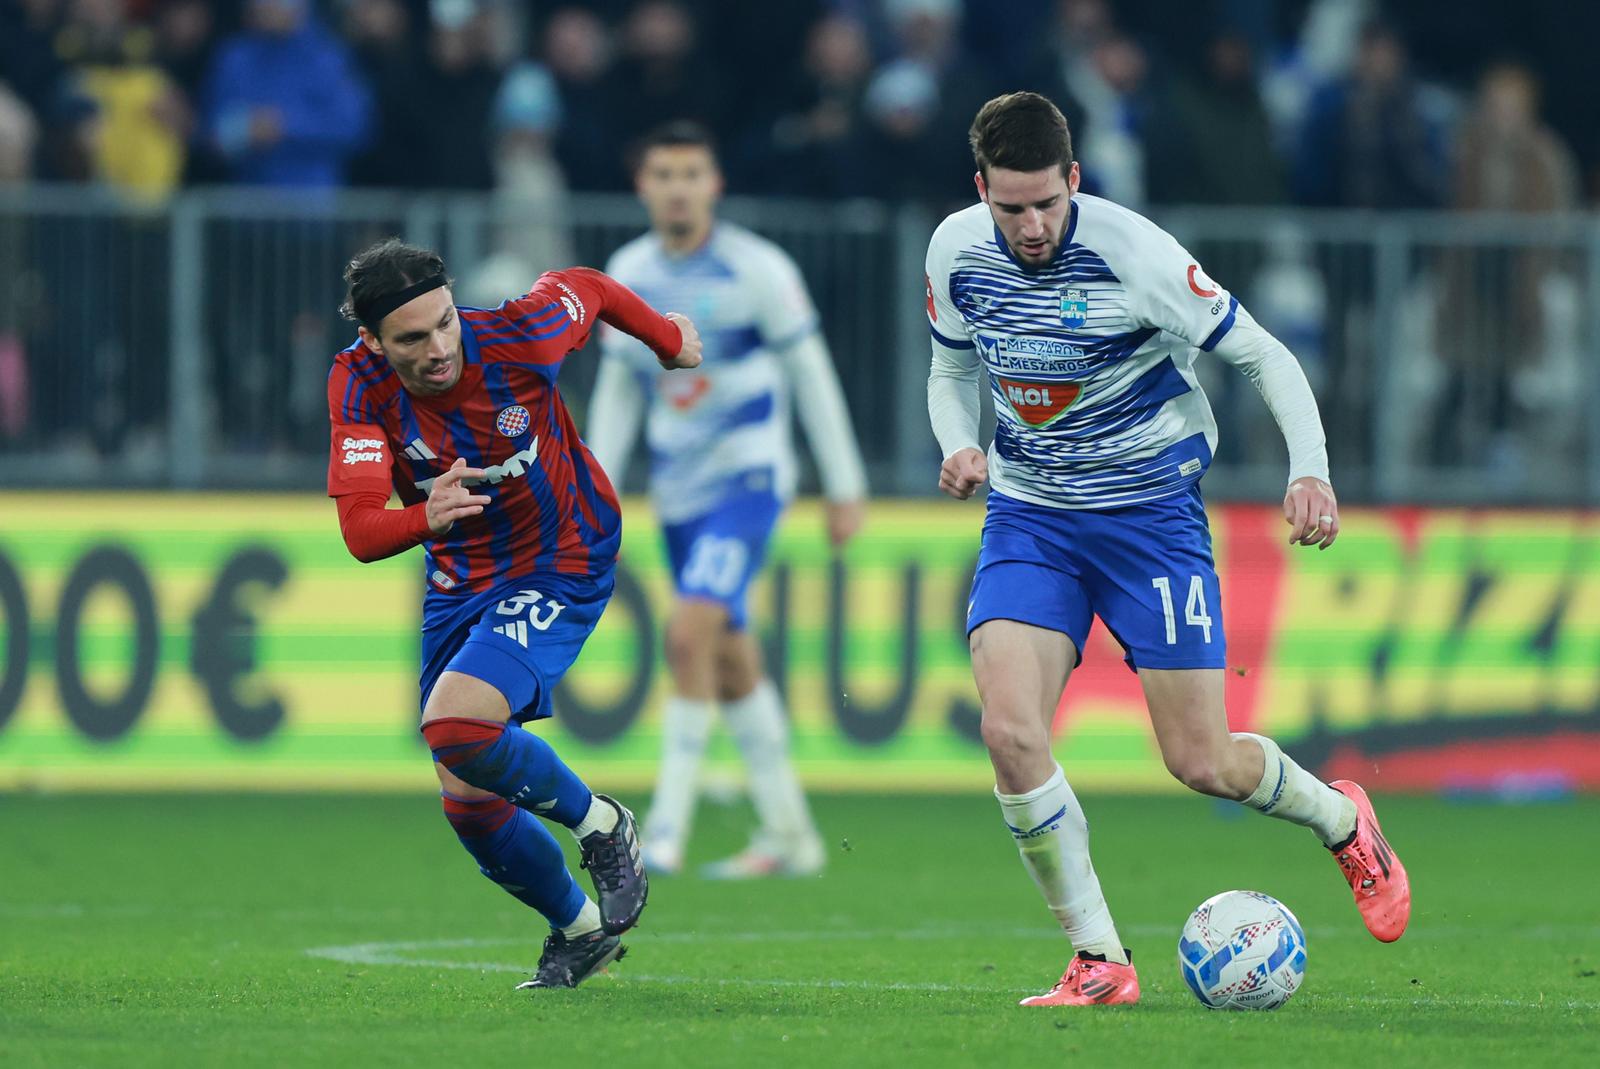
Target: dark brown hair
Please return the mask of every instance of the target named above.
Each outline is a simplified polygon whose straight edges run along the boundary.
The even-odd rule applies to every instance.
[[[1059,165],[1066,174],[1074,160],[1070,130],[1062,113],[1047,97],[1031,92],[1014,92],[990,99],[978,112],[969,131],[969,140],[976,164],[986,178],[991,167],[1024,172],[1035,172]]]
[[[347,296],[339,310],[344,319],[359,322],[376,335],[381,315],[374,317],[374,308],[384,299],[422,281],[446,273],[442,257],[435,251],[406,243],[396,237],[390,237],[370,246],[355,256],[346,266],[343,277],[347,285]]]
[[[667,122],[652,129],[635,143],[630,159],[632,169],[636,171],[641,167],[648,152],[656,148],[695,147],[705,149],[716,164],[718,155],[715,137],[707,127],[694,120],[680,119]]]

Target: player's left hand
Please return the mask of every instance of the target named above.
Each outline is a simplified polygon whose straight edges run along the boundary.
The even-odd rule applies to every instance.
[[[857,534],[864,522],[865,516],[865,502],[861,500],[828,502],[826,506],[826,519],[830,544],[835,549],[841,549]]]
[[[666,313],[665,318],[677,326],[681,336],[681,343],[679,351],[673,359],[660,361],[662,367],[668,369],[691,369],[699,366],[702,361],[702,343],[696,327],[688,317],[676,312]]]
[[[1323,551],[1334,543],[1339,530],[1338,505],[1332,488],[1328,483],[1313,477],[1303,477],[1290,484],[1283,505],[1285,520],[1292,527],[1288,543],[1308,546],[1316,545]]]

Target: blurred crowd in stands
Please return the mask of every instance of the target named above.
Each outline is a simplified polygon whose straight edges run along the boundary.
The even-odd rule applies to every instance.
[[[180,334],[226,339],[196,355],[211,430],[257,470],[270,457],[303,458],[324,449],[326,357],[350,338],[333,311],[339,268],[353,249],[402,225],[388,199],[322,218],[315,197],[343,188],[490,191],[496,227],[449,227],[465,300],[491,304],[549,264],[599,261],[636,226],[592,201],[580,212],[567,192],[628,190],[630,145],[661,121],[691,116],[716,131],[732,191],[832,200],[864,197],[940,211],[972,201],[969,121],[988,96],[1022,87],[1047,93],[1070,116],[1086,189],[1136,208],[1211,205],[1536,212],[1577,209],[1600,194],[1600,98],[1590,83],[1600,4],[1536,0],[1500,5],[1427,0],[0,0],[0,384],[0,450],[49,447],[91,481],[116,454],[118,478],[163,478],[171,350]],[[1472,472],[1474,492],[1519,493],[1535,456],[1555,475],[1600,455],[1600,432],[1582,433],[1592,408],[1592,294],[1600,255],[1578,255],[1583,228],[1518,226],[1510,238],[1459,240],[1432,222],[1380,253],[1379,231],[1311,217],[1212,216],[1211,239],[1180,235],[1299,356],[1326,407],[1339,470],[1376,472],[1395,455]],[[869,452],[883,461],[911,431],[862,415],[890,405],[882,372],[898,230],[882,228],[789,243],[811,280]],[[186,260],[173,252],[179,232],[150,211],[182,187],[284,187],[303,218],[227,217],[206,228]],[[1242,457],[1276,456],[1277,431],[1244,380],[1213,373],[1207,385]],[[75,198],[6,195],[30,182],[110,192],[126,203],[118,213],[74,212]],[[183,320],[185,286],[209,297]]]
[[[1072,118],[1087,188],[1128,204],[1298,204],[1386,208],[1561,209],[1580,205],[1599,172],[1600,135],[1579,45],[1598,5],[1580,5],[1538,30],[1542,0],[1507,7],[1424,0],[649,0],[222,0],[0,0],[0,184],[35,179],[101,183],[139,200],[158,201],[182,185],[231,183],[309,188],[494,189],[529,192],[626,189],[629,142],[666,118],[699,117],[720,135],[731,182],[741,192],[962,202],[972,195],[965,130],[978,104],[998,91],[1028,87],[1051,95]]]

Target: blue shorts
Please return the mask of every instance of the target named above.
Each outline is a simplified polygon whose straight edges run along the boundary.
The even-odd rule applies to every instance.
[[[726,606],[732,630],[743,631],[748,623],[747,590],[764,561],[771,536],[782,510],[783,502],[769,492],[740,492],[727,496],[712,511],[687,521],[662,526],[668,555],[678,596],[712,601]]]
[[[506,696],[513,724],[551,716],[551,694],[597,624],[614,588],[614,573],[598,577],[546,573],[508,579],[479,593],[462,596],[431,593],[425,598],[419,698],[424,709],[442,671],[459,672],[487,682]]]
[[[1220,588],[1212,557],[1210,531],[1198,486],[1174,497],[1123,508],[1103,510],[1056,509],[1022,502],[991,491],[966,624],[969,633],[987,620],[1009,619],[1064,633],[1073,641],[1080,657],[1095,614],[1124,648],[1130,668],[1171,669],[1223,668],[1226,664]]]

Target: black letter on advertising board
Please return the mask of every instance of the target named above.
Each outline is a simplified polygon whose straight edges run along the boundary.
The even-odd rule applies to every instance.
[[[847,575],[843,562],[837,559],[832,562],[828,671],[831,700],[840,726],[847,736],[856,742],[874,744],[886,742],[897,735],[909,715],[917,677],[920,586],[920,570],[916,564],[908,564],[904,570],[905,595],[902,602],[901,649],[898,684],[895,693],[881,705],[873,706],[851,697],[845,674]]]
[[[4,555],[0,553],[0,615],[5,620],[6,638],[3,666],[0,666],[0,727],[4,726],[20,704],[28,670],[30,621],[25,589],[15,568]]]
[[[616,570],[615,588],[611,601],[613,608],[621,601],[634,625],[637,654],[633,677],[626,691],[615,703],[608,706],[587,704],[565,681],[556,687],[555,701],[559,705],[560,723],[576,737],[591,744],[607,743],[621,736],[641,713],[652,683],[655,665],[656,636],[648,599],[643,588],[627,567],[619,564]]]
[[[89,551],[71,571],[61,593],[57,627],[58,634],[55,663],[58,690],[66,715],[87,737],[106,742],[121,737],[131,728],[143,710],[151,692],[157,671],[159,627],[155,597],[148,577],[138,560],[126,549],[115,546],[101,546]],[[106,701],[90,693],[83,683],[79,651],[81,615],[90,595],[102,584],[121,589],[133,611],[135,654],[131,672],[122,693]]]
[[[787,663],[790,603],[791,569],[788,562],[780,562],[770,569],[772,597],[771,627],[763,637],[762,646],[766,663],[767,675],[782,698],[786,714],[788,709],[787,697],[788,667]]]
[[[981,706],[960,697],[952,698],[948,716],[948,723],[959,736],[975,743],[981,743]],[[965,572],[964,581],[955,588],[955,615],[963,649],[968,647],[967,630],[968,606],[977,565],[977,558],[972,563]]]
[[[256,621],[243,596],[252,585],[277,591],[288,578],[288,567],[278,552],[262,547],[245,547],[235,552],[225,563],[207,600],[194,612],[190,670],[204,686],[218,722],[234,738],[245,741],[261,740],[277,729],[286,715],[283,702],[269,693],[250,701],[240,698],[239,682],[256,670]]]

